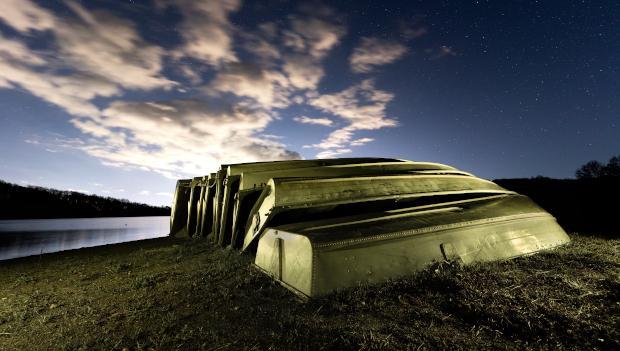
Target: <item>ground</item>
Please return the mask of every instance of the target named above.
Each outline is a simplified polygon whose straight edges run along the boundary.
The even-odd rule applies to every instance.
[[[305,302],[253,268],[251,257],[217,247],[205,240],[158,239],[93,248],[0,262],[0,350],[103,349],[187,350],[266,349],[369,349],[419,350],[426,349],[620,349],[620,241],[573,234],[571,243],[555,250],[507,261],[461,267],[451,263],[438,263],[415,275],[376,286],[362,286]]]

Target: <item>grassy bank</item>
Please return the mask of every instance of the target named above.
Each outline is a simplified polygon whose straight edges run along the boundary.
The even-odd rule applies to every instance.
[[[535,348],[620,349],[619,319],[620,315],[620,241],[573,235],[571,244],[550,252],[505,262],[459,267],[446,264],[436,265],[414,276],[377,286],[356,288],[302,304],[290,293],[251,267],[251,258],[215,247],[205,241],[176,241],[160,239],[41,256],[0,263],[0,350],[48,349],[269,349],[459,349]]]

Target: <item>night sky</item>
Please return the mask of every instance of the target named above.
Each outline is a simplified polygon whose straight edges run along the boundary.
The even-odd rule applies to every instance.
[[[0,180],[74,190],[156,204],[169,204],[176,179],[214,172],[220,163],[299,158],[377,156],[446,163],[487,179],[542,176],[569,178],[580,165],[595,158],[603,162],[620,153],[620,1],[331,1],[327,2],[162,0],[158,1],[53,1],[1,0],[0,19]]]

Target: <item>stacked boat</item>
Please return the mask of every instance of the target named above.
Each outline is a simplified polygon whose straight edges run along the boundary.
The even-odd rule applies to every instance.
[[[171,235],[208,238],[220,245],[255,255],[255,265],[294,292],[309,297],[326,294],[338,289],[400,277],[422,269],[434,261],[455,260],[467,263],[506,259],[555,247],[568,242],[569,238],[553,217],[526,197],[502,188],[496,184],[443,164],[383,158],[340,158],[334,159],[282,161],[222,165],[218,171],[205,176],[178,181],[171,212]]]

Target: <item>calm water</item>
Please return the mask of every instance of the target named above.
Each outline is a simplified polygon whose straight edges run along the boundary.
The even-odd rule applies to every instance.
[[[169,216],[158,216],[156,217],[125,217],[91,218],[50,219],[8,220],[0,220],[0,260],[80,248],[167,236],[169,232]]]

